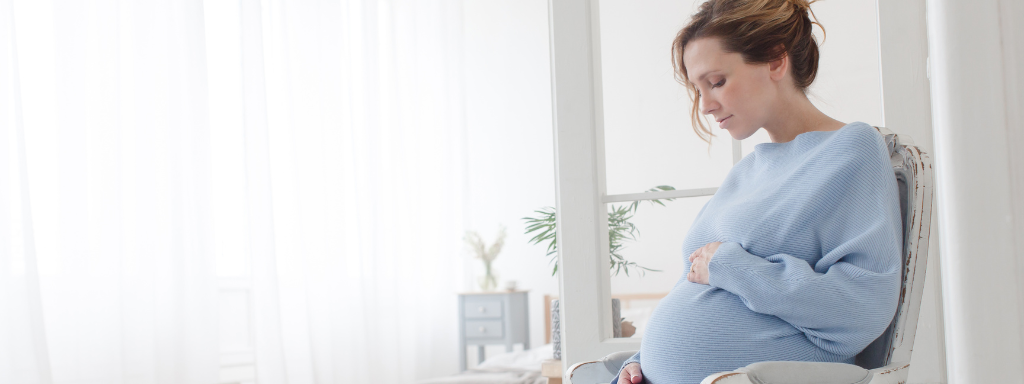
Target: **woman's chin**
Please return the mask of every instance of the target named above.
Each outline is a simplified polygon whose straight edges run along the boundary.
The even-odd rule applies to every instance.
[[[731,137],[736,140],[743,140],[753,135],[756,130],[746,130],[741,128],[733,127],[726,128],[721,128],[727,131],[730,136]]]
[[[741,140],[744,138],[742,137],[738,137],[741,136],[737,131],[733,129],[723,128],[723,130],[726,130],[730,137],[731,137],[736,140]]]

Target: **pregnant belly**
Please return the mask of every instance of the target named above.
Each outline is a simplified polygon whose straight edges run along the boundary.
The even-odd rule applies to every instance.
[[[758,361],[843,361],[841,357],[826,353],[808,341],[802,332],[777,317],[756,313],[747,308],[738,296],[720,289],[684,281],[679,283],[659,304],[649,321],[641,345],[641,368],[646,379],[652,383],[698,383],[709,374],[736,369]]]

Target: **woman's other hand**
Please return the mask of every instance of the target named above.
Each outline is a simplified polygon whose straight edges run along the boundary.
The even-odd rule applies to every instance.
[[[709,273],[708,266],[714,254],[721,242],[711,242],[693,252],[688,258],[691,263],[691,267],[687,276],[688,281],[701,284],[709,285]]]
[[[619,378],[617,384],[636,384],[642,382],[642,376],[640,366],[640,364],[635,362],[627,365],[620,372]]]

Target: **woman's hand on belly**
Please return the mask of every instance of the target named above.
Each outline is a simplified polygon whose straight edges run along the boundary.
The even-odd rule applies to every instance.
[[[688,281],[700,284],[709,285],[709,270],[708,266],[715,252],[723,242],[711,242],[693,252],[688,258],[691,263],[691,267],[687,277]]]
[[[642,376],[640,367],[640,363],[630,363],[623,368],[620,372],[619,378],[617,384],[634,384],[642,382]]]

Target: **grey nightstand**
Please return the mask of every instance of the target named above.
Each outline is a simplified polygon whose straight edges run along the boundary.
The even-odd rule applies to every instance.
[[[466,371],[466,346],[474,345],[478,346],[478,361],[483,362],[485,353],[485,345],[504,344],[507,351],[512,351],[514,344],[521,343],[524,350],[529,349],[529,337],[527,295],[527,291],[467,293],[459,294],[459,319],[460,371]]]

